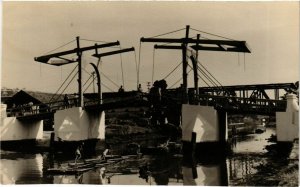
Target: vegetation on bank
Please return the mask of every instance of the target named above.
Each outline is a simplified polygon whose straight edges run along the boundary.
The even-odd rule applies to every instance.
[[[254,167],[256,171],[254,174],[250,174],[246,176],[246,180],[236,181],[234,185],[241,186],[299,186],[299,181],[298,177],[299,173],[299,166],[298,162],[299,162],[298,156],[299,154],[298,150],[294,150],[295,147],[298,148],[298,143],[295,143],[294,146],[291,144],[279,145],[276,143],[268,146],[265,148],[269,151],[262,155],[257,155],[255,159],[258,165]],[[297,155],[296,154],[293,160],[289,157],[290,153],[294,151]]]
[[[125,108],[106,111],[106,118],[105,122],[106,128],[106,141],[109,143],[129,142],[134,141],[141,139],[154,139],[162,137],[169,137],[178,138],[181,136],[181,132],[179,128],[169,124],[163,125],[155,125],[151,124],[151,117],[147,113],[147,107],[141,107],[138,108],[134,107],[127,107]]]

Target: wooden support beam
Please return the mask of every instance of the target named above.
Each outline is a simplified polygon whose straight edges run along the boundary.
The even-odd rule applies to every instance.
[[[81,52],[95,49],[109,47],[115,46],[120,44],[120,42],[118,41],[116,42],[114,42],[102,44],[96,44],[93,46],[85,47],[77,49],[77,48],[70,50],[65,51],[51,54],[38,57],[35,57],[34,60],[43,63],[47,63],[50,58],[58,57],[71,54],[74,54],[78,52]]]

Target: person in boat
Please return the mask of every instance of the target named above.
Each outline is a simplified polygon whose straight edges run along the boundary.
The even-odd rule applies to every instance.
[[[78,160],[82,158],[82,154],[83,148],[84,143],[82,142],[83,143],[79,146],[77,148],[75,152],[75,165],[76,165]]]
[[[102,156],[101,154],[98,158],[101,160],[105,160],[106,158],[107,153],[108,155],[109,149],[105,149],[102,154]]]
[[[168,145],[169,147],[170,137],[167,141],[159,146],[160,148],[166,151],[169,151],[169,149]]]

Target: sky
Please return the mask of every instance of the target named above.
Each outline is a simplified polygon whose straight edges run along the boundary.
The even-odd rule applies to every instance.
[[[136,89],[137,81],[136,63],[140,63],[140,82],[143,89],[147,90],[147,82],[152,82],[152,73],[154,81],[162,79],[182,61],[181,51],[173,50],[153,49],[154,43],[140,43],[140,37],[150,37],[169,32],[179,30],[178,32],[162,36],[166,38],[181,38],[185,36],[184,28],[188,25],[194,29],[199,30],[237,40],[246,41],[252,53],[213,52],[199,51],[199,60],[216,78],[223,85],[261,84],[294,82],[299,80],[299,2],[209,2],[157,2],[149,1],[145,2],[83,1],[48,2],[2,2],[2,48],[1,71],[1,87],[16,88],[29,90],[55,93],[72,70],[76,64],[71,64],[58,67],[34,61],[34,57],[44,55],[48,52],[71,41],[71,43],[52,52],[57,52],[76,48],[75,36],[80,36],[80,43],[81,47],[94,45],[95,43],[120,41],[122,48],[135,47],[135,52],[131,52],[102,58],[99,68],[113,83],[102,75],[103,91],[117,91],[119,86],[123,84],[122,77],[124,77],[124,86],[127,91]],[[91,56],[95,51],[90,51],[83,54],[83,84],[87,81],[93,69],[89,62],[97,63],[98,59]],[[165,80],[170,88],[181,76],[181,66]],[[76,77],[63,92],[72,93],[77,91]],[[83,87],[84,92],[93,92],[93,86],[88,87],[90,79]],[[201,32],[201,36],[212,39],[222,39]],[[189,75],[189,87],[193,86],[192,71]],[[190,36],[195,37],[199,32],[191,29]],[[117,50],[117,48],[107,48],[100,51],[108,51]],[[204,82],[200,80],[200,86],[206,86]],[[178,87],[180,82],[172,86]],[[123,76],[121,69],[121,63],[123,67]],[[154,63],[154,71],[151,70]]]

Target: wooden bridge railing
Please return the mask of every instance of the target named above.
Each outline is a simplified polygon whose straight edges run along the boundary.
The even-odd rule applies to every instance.
[[[70,108],[76,106],[77,106],[78,100],[77,98],[71,98],[73,99],[69,99],[67,103],[65,100],[56,101],[48,103],[34,104],[30,104],[30,103],[20,106],[9,108],[6,110],[8,118],[9,117],[19,117],[24,116],[35,115],[39,114],[55,112],[57,110],[61,110],[66,108]]]
[[[286,107],[286,100],[274,100],[264,99],[246,98],[225,96],[221,96],[211,95],[206,94],[204,95],[189,95],[189,103],[191,104],[209,106],[214,106],[215,108],[222,109],[230,111],[239,110],[247,112],[247,111],[252,112],[265,112],[267,113],[279,111],[285,111]],[[78,98],[72,98],[67,101],[63,100],[57,101],[44,104],[34,104],[21,106],[7,109],[7,115],[10,116],[17,116],[15,117],[34,115],[45,113],[52,113],[58,110],[64,110],[62,109],[78,106]],[[112,104],[119,107],[116,103],[131,103],[128,101],[136,100],[138,97],[141,98],[146,96],[142,94],[140,94],[135,96],[123,98],[121,97],[113,98],[106,100],[101,104],[104,108],[109,107],[108,105]],[[180,95],[169,94],[162,96],[162,99],[170,99],[174,102],[181,103],[182,99]],[[84,102],[84,107],[97,106],[99,104],[98,100],[88,100]],[[124,106],[123,104],[119,106]]]
[[[221,96],[205,94],[200,95],[190,94],[188,98],[190,104],[208,106],[213,106],[219,109],[223,109],[232,111],[233,110],[241,110],[247,112],[247,111],[251,112],[255,111],[260,112],[260,111],[267,112],[285,111],[286,107],[286,101],[284,100],[274,100],[266,99],[246,98],[230,96]],[[179,105],[182,101],[182,95],[178,94],[171,93],[170,95],[170,92],[161,98],[165,99],[170,100],[178,103]]]
[[[253,111],[257,111],[261,110],[267,112],[284,111],[286,108],[286,101],[284,100],[280,100],[258,99],[251,98],[231,97],[226,96],[204,95],[197,95],[199,96],[193,98],[189,97],[190,104],[197,104],[210,106],[214,106],[217,108],[222,108],[226,110],[234,110]]]

